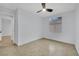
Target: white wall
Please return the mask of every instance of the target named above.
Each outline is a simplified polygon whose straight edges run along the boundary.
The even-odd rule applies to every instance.
[[[1,19],[2,21],[2,36],[11,36],[12,34],[12,24],[11,26],[12,19],[3,18]]]
[[[9,35],[13,37],[13,28],[12,23],[13,25],[13,20],[12,16],[14,16],[14,11],[3,7],[1,7],[0,10],[0,21],[1,19],[0,27],[1,25],[0,30],[2,31],[1,35],[2,33],[2,36],[8,36]]]
[[[75,35],[76,35],[75,39],[76,39],[75,45],[79,55],[79,4],[77,5],[76,14],[76,28],[75,26],[76,30],[74,31],[76,31]]]
[[[2,23],[1,16],[0,17],[0,32],[2,29],[2,25],[1,27]]]
[[[0,16],[0,31],[2,31],[2,27],[1,24],[2,26],[2,21]],[[1,34],[0,32],[0,42],[2,40],[1,37],[2,32]]]
[[[2,6],[2,8],[0,5],[0,15],[4,15],[2,16],[6,15],[13,16],[15,11],[11,9],[6,8]]]
[[[41,18],[40,18],[37,16],[31,13],[21,9],[18,9],[18,45],[21,45],[27,43],[31,41],[37,40],[37,39],[41,38]]]
[[[14,19],[14,43],[18,44],[18,9],[15,10]]]
[[[67,12],[60,14],[55,15],[58,16],[62,16],[62,33],[53,33],[49,31],[49,18],[43,18],[43,24],[42,22],[43,26],[42,29],[43,27],[43,35],[42,33],[43,37],[47,37],[47,38],[55,40],[64,42],[74,44],[75,40],[73,39],[75,39],[74,35],[75,31],[74,32],[75,28],[74,29],[75,25],[75,22],[74,24],[75,18],[75,11],[69,11],[71,12]]]

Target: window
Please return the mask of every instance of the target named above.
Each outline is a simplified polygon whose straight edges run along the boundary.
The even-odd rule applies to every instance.
[[[50,24],[49,22],[50,27],[50,31],[56,33],[60,33],[61,32],[62,22],[62,17],[61,17],[54,16],[50,18]]]

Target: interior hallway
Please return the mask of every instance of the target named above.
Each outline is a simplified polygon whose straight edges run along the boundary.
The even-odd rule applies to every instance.
[[[43,39],[45,38],[37,40],[29,43],[28,44],[24,44],[24,45],[17,47],[19,46],[13,45],[13,44],[11,40],[10,41],[10,36],[9,38],[7,37],[3,37],[3,41],[1,46],[0,44],[0,55],[4,56],[8,56],[6,55],[11,56],[78,56],[77,52],[74,46],[74,45],[64,43],[55,41],[53,40]]]

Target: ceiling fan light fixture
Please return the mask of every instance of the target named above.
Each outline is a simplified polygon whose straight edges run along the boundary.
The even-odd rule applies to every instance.
[[[41,3],[42,7],[42,9],[36,12],[38,13],[43,11],[46,12],[44,11],[51,12],[53,11],[53,9],[46,8],[46,3]]]
[[[43,9],[43,11],[46,11],[46,9]]]

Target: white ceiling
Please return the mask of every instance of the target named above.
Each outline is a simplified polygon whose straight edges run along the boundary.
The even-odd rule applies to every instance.
[[[43,8],[42,7],[40,3],[3,3],[5,4],[1,3],[0,2],[0,7],[4,7],[15,10],[16,8],[20,8],[25,9],[25,10],[33,13],[41,17],[45,17],[56,14],[65,12],[70,11],[75,9],[76,4],[74,3],[47,3],[46,6],[47,8],[51,8],[55,10],[51,13],[44,11],[46,12],[35,13],[39,10]]]

